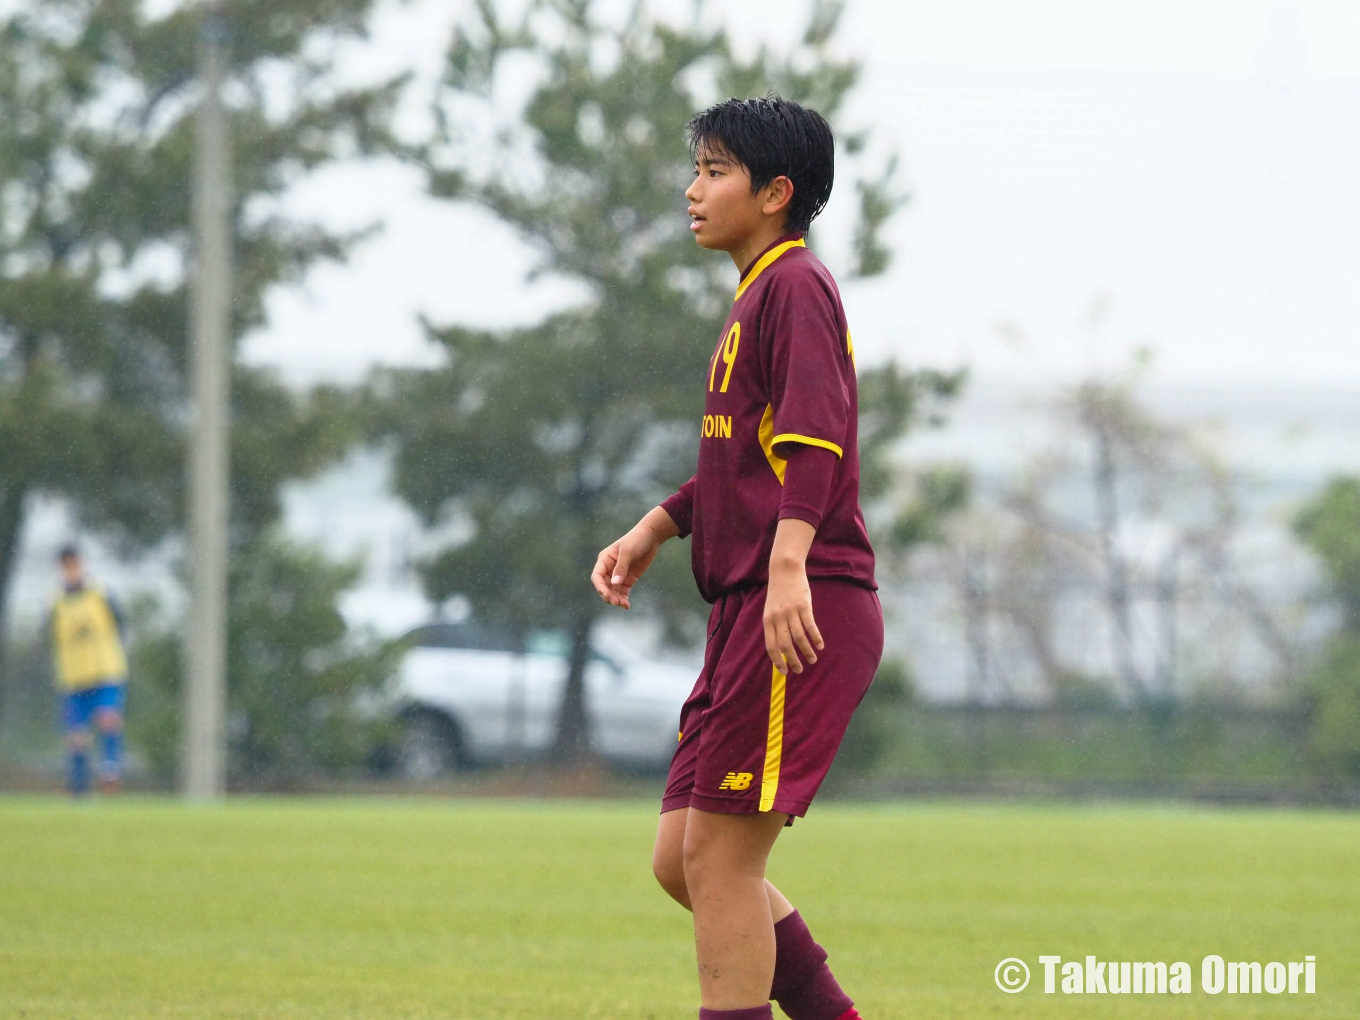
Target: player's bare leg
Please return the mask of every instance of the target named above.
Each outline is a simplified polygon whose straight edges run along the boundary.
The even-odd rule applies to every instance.
[[[683,845],[689,808],[679,808],[660,815],[653,859],[653,872],[662,888],[685,909],[693,910],[684,875],[683,858]],[[776,923],[793,912],[794,908],[788,899],[767,879],[765,884],[772,920]]]
[[[689,809],[683,848],[684,876],[693,911],[702,1003],[709,1010],[745,1009],[768,1004],[775,970],[775,937],[765,877],[767,858],[788,816],[774,811],[755,814],[728,814]]]

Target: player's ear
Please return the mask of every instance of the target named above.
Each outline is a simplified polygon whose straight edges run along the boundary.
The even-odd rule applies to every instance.
[[[765,188],[765,201],[762,207],[762,212],[767,215],[780,216],[786,213],[792,199],[794,191],[794,185],[790,178],[781,175],[773,179]]]

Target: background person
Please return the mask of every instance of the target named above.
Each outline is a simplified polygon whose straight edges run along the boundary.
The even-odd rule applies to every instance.
[[[75,798],[86,794],[89,784],[90,723],[92,719],[101,736],[102,756],[99,771],[100,792],[113,793],[120,789],[123,727],[127,666],[123,637],[126,622],[116,602],[100,587],[87,584],[80,552],[74,545],[66,545],[58,553],[64,589],[53,604],[49,621],[56,686],[61,693],[61,708],[69,758],[68,789]]]

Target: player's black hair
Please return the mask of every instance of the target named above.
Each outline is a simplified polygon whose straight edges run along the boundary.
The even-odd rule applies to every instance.
[[[59,549],[57,555],[57,561],[63,561],[70,559],[79,558],[80,554],[78,546],[74,543],[69,542],[62,545]]]
[[[787,176],[794,184],[794,193],[786,214],[786,228],[805,232],[814,218],[823,210],[831,194],[834,172],[834,137],[828,122],[817,112],[771,92],[761,98],[725,100],[694,116],[686,127],[692,157],[704,146],[718,146],[746,167],[750,175],[753,195],[778,176]]]

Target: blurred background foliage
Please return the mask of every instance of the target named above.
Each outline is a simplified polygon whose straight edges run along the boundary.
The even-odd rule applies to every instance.
[[[353,584],[360,570],[357,563],[328,563],[320,553],[295,545],[277,532],[260,535],[253,547],[233,559],[229,578],[228,637],[228,771],[237,789],[288,789],[308,776],[353,777],[369,764],[376,750],[395,740],[395,720],[358,711],[351,695],[383,686],[402,651],[401,642],[350,629],[336,607],[341,594]],[[180,718],[183,638],[179,621],[164,619],[154,605],[143,603],[136,614],[138,640],[132,665],[138,709],[129,713],[129,737],[140,745],[157,779],[168,785],[174,781],[182,750]]]
[[[129,557],[182,537],[192,167],[199,88],[196,60],[201,14],[193,5],[153,18],[137,0],[46,0],[20,5],[0,21],[0,346],[0,631],[5,626],[14,556],[27,513],[39,496],[68,500],[83,531],[97,533]],[[265,296],[274,287],[298,281],[319,260],[342,261],[366,231],[338,234],[317,223],[295,220],[275,200],[299,177],[336,159],[391,149],[384,125],[402,82],[398,78],[358,91],[339,84],[333,61],[318,55],[317,38],[361,35],[372,5],[367,0],[275,1],[231,4],[232,221],[236,264],[231,309],[233,343],[266,321]],[[327,388],[301,395],[237,359],[232,371],[230,537],[237,586],[268,566],[252,562],[267,548],[261,536],[280,518],[280,486],[329,465],[360,436],[353,395]],[[330,644],[330,635],[275,631],[259,654],[286,664],[300,651]],[[315,556],[294,561],[320,591],[334,596],[340,586]],[[275,676],[282,712],[293,698],[284,693],[304,676]]]
[[[1340,785],[1360,779],[1360,478],[1343,476],[1334,478],[1294,519],[1294,531],[1316,555],[1326,580],[1326,599],[1337,608],[1338,626],[1304,680],[1304,697],[1310,716],[1310,749],[1315,770],[1328,782]]]

